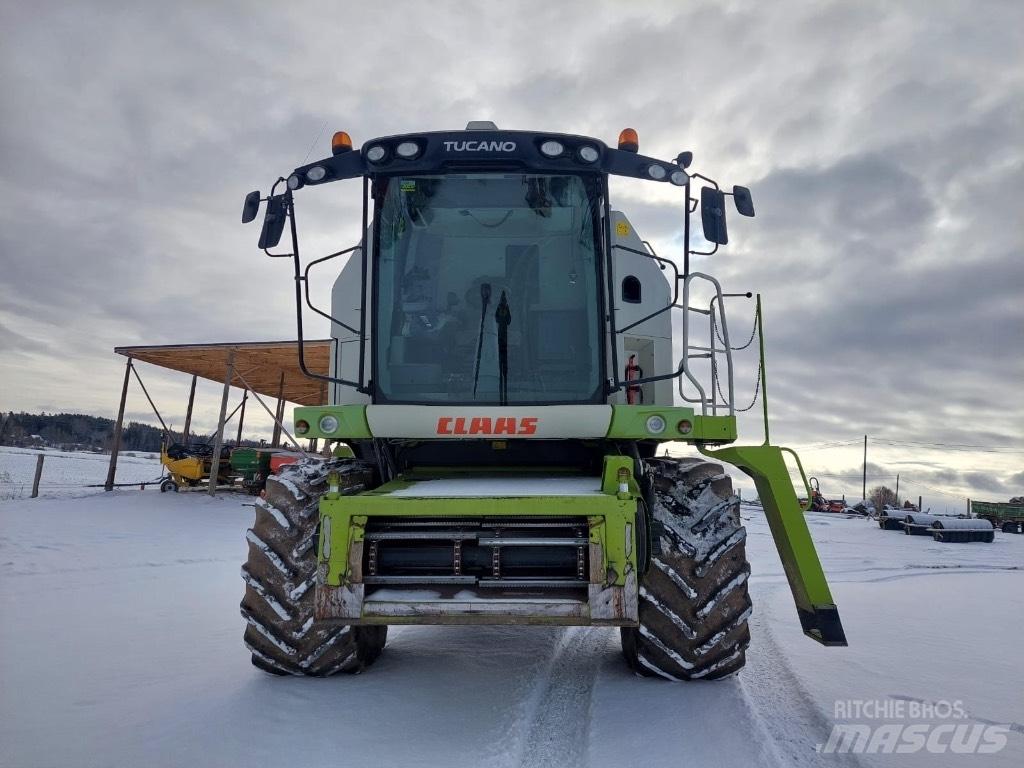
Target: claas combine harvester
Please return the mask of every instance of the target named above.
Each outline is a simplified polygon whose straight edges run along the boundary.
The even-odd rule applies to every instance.
[[[739,186],[727,193],[709,178],[690,171],[690,152],[668,162],[641,155],[635,131],[623,131],[615,148],[581,135],[500,130],[490,122],[471,122],[466,129],[375,138],[356,150],[346,132],[334,134],[331,155],[280,178],[266,198],[255,192],[246,197],[242,222],[252,221],[266,202],[260,246],[268,255],[291,259],[294,267],[300,362],[306,374],[329,381],[329,404],[295,409],[295,433],[350,446],[350,458],[308,458],[270,478],[249,534],[244,596],[245,642],[257,667],[276,674],[323,675],[364,669],[383,652],[388,624],[526,624],[620,626],[623,653],[634,672],[676,680],[725,677],[743,667],[749,636],[748,566],[737,498],[721,461],[737,467],[753,479],[785,569],[804,633],[825,645],[846,645],[845,636],[784,461],[786,449],[768,443],[759,445],[739,446],[726,300],[751,295],[724,293],[715,277],[690,269],[690,217],[699,210],[706,241],[726,244],[725,197],[746,217],[754,214],[749,190]],[[362,194],[361,240],[356,246],[306,262],[300,257],[295,200],[313,187],[354,179]],[[675,186],[680,192],[685,263],[658,256],[609,200],[610,175]],[[329,374],[308,372],[302,354],[304,306],[329,321],[334,342]],[[328,313],[311,300],[316,268],[341,263]],[[686,459],[657,454],[663,443],[690,443],[695,455]],[[273,252],[288,227],[289,252]],[[690,194],[693,179],[703,180],[699,201]],[[766,398],[762,339],[761,397]],[[697,285],[708,298],[697,306]]]

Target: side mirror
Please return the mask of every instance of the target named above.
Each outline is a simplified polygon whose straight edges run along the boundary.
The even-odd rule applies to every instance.
[[[701,189],[701,214],[704,238],[709,242],[721,245],[728,244],[728,239],[725,214],[724,194],[721,190],[706,186]]]
[[[681,168],[685,169],[689,167],[693,159],[693,155],[692,151],[686,151],[681,153],[676,157],[676,162]]]
[[[284,201],[284,195],[278,195],[268,198],[263,226],[258,245],[262,249],[267,249],[276,246],[281,239],[286,219],[286,211]]]
[[[242,224],[249,223],[255,219],[259,209],[261,196],[259,191],[256,190],[246,195],[243,207],[242,216]]]
[[[733,191],[734,203],[738,213],[744,216],[753,217],[755,213],[750,191],[748,188],[741,186],[734,186]]]

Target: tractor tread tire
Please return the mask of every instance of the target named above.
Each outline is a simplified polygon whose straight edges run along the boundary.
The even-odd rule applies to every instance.
[[[750,637],[748,622],[752,609],[747,583],[750,571],[745,555],[746,532],[740,521],[738,498],[733,494],[731,480],[720,465],[701,459],[659,457],[644,462],[651,518],[651,565],[641,579],[639,594],[639,627],[621,628],[622,650],[631,669],[639,675],[660,677],[671,680],[720,679],[737,673],[745,664],[745,653]]]
[[[317,574],[316,539],[319,524],[318,501],[326,490],[328,472],[338,473],[341,494],[353,494],[374,486],[375,467],[370,463],[348,459],[329,460],[310,458],[286,466],[267,480],[265,497],[257,501],[255,524],[247,531],[248,558],[241,570],[246,589],[239,609],[246,622],[244,641],[252,656],[253,665],[270,673],[280,675],[326,676],[341,672],[357,673],[374,662],[384,648],[387,626],[346,626],[314,620],[314,597]]]

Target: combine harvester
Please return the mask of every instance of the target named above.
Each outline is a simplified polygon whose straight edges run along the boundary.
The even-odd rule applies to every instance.
[[[746,217],[755,213],[747,188],[725,192],[710,178],[690,172],[691,152],[668,162],[640,155],[635,131],[623,130],[616,148],[586,136],[499,130],[492,123],[475,122],[462,131],[418,133],[373,139],[356,150],[346,132],[334,134],[331,156],[297,168],[274,185],[269,196],[247,195],[242,222],[252,221],[266,201],[260,247],[270,256],[288,258],[294,267],[300,363],[307,374],[330,382],[329,404],[295,410],[296,434],[346,443],[354,457],[297,462],[270,479],[248,539],[244,598],[245,640],[256,666],[276,674],[322,675],[361,670],[379,657],[392,624],[534,624],[620,627],[624,656],[634,672],[676,680],[726,677],[743,667],[749,636],[748,566],[737,498],[720,462],[732,463],[753,478],[786,572],[804,633],[825,645],[846,645],[845,635],[784,461],[786,450],[767,441],[760,445],[738,446],[727,298],[715,277],[689,269],[692,179],[702,179],[699,212],[712,252],[726,242],[725,197]],[[300,190],[350,179],[362,190],[361,243],[306,263],[300,258],[295,199]],[[608,199],[611,174],[680,188],[685,258],[682,269],[647,245]],[[330,321],[335,344],[328,377],[308,372],[303,357],[303,305]],[[328,314],[311,302],[312,269],[345,255]],[[704,458],[655,456],[660,444],[689,442]],[[290,251],[271,254],[288,226]],[[694,286],[701,285],[709,298],[698,307]],[[682,336],[673,336],[673,312],[678,311]],[[762,337],[760,391],[766,399]],[[695,342],[698,325],[709,341]],[[758,298],[757,333],[763,328]]]

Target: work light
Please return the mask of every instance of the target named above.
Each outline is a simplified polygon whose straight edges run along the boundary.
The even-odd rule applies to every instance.
[[[665,430],[666,426],[665,419],[659,415],[650,415],[646,421],[646,428],[649,433],[654,434],[659,434]]]
[[[542,143],[540,147],[541,153],[548,157],[558,157],[564,153],[564,146],[561,142],[553,140],[549,140]]]
[[[396,154],[405,159],[414,159],[419,153],[419,146],[416,142],[403,142],[397,145],[396,150]]]
[[[669,179],[672,184],[678,186],[685,186],[689,181],[689,176],[684,170],[675,170],[670,175]]]
[[[371,162],[378,163],[384,160],[387,154],[387,151],[383,145],[375,145],[368,148],[366,155],[367,159]]]
[[[323,180],[326,175],[326,169],[322,166],[314,166],[307,171],[306,174],[307,179],[311,181],[316,182]]]

